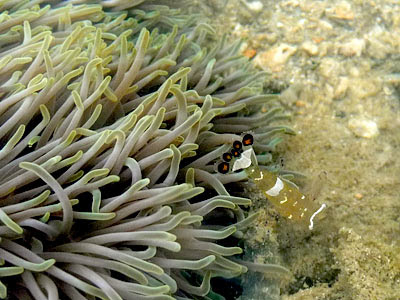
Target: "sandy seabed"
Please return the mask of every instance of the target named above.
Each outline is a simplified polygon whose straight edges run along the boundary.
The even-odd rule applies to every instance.
[[[250,243],[260,250],[265,248],[265,257],[274,253],[274,257],[294,273],[294,281],[282,285],[279,292],[268,289],[268,282],[254,296],[241,297],[257,299],[279,293],[284,300],[311,299],[361,299],[400,299],[400,162],[399,158],[400,144],[400,3],[394,0],[362,1],[271,1],[211,0],[194,2],[193,10],[200,9],[211,18],[220,31],[244,40],[242,53],[251,58],[256,66],[271,73],[269,83],[270,91],[282,93],[281,101],[293,117],[288,123],[297,131],[297,136],[287,138],[279,148],[286,169],[302,172],[308,175],[306,182],[311,182],[322,172],[327,172],[317,202],[327,204],[324,218],[318,222],[312,232],[288,220],[277,218],[273,208],[261,200],[255,206],[264,211]]]

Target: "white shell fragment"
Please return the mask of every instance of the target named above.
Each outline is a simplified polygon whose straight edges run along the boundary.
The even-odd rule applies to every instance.
[[[237,170],[246,168],[250,166],[251,164],[251,162],[252,148],[245,150],[242,154],[240,158],[235,161],[232,168],[232,172],[236,171]]]
[[[349,121],[348,126],[349,128],[356,136],[366,138],[372,138],[378,135],[379,133],[378,127],[376,123],[373,121],[368,119],[360,118],[354,118]]]

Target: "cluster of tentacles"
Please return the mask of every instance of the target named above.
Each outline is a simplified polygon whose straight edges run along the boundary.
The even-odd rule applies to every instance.
[[[1,1],[0,6],[0,229],[0,298],[35,299],[190,299],[198,297],[223,299],[212,291],[210,279],[217,276],[232,278],[245,272],[249,266],[261,271],[286,272],[275,265],[256,265],[233,258],[242,252],[242,248],[223,242],[230,236],[241,238],[243,231],[257,216],[242,209],[252,204],[249,199],[230,195],[225,184],[245,180],[246,173],[217,174],[214,167],[216,161],[243,132],[253,130],[256,142],[254,149],[259,154],[273,149],[280,140],[275,134],[289,131],[283,126],[268,126],[272,121],[286,117],[275,103],[276,96],[263,94],[264,73],[254,72],[246,58],[238,55],[239,43],[229,44],[225,38],[218,38],[210,25],[193,23],[196,19],[150,1],[105,1],[99,4],[79,4],[84,1],[43,2],[38,1]],[[272,157],[268,154],[258,156],[260,163],[268,163]]]

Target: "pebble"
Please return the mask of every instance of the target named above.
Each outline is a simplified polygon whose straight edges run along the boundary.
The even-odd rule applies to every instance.
[[[355,16],[350,3],[346,1],[343,1],[339,3],[339,4],[332,8],[328,9],[327,10],[327,14],[331,16],[330,17],[337,19],[346,20],[353,20]]]
[[[340,72],[340,63],[336,60],[332,58],[326,57],[328,58],[323,59],[319,67],[319,73],[324,77],[327,79],[338,77]]]
[[[302,44],[301,49],[305,51],[308,55],[313,56],[317,55],[318,53],[318,46],[311,42],[311,41],[307,41]]]
[[[355,56],[361,56],[362,52],[363,51],[365,47],[365,43],[364,39],[362,39],[354,38],[348,42],[341,44],[338,46],[339,50],[339,53],[343,55],[348,57]]]
[[[385,40],[381,41],[377,38],[373,37],[369,37],[368,39],[367,37],[368,47],[368,55],[376,59],[384,59],[392,52],[391,45],[391,44],[386,42]],[[384,34],[381,35],[384,36]]]
[[[246,2],[247,7],[252,11],[256,13],[260,13],[263,9],[263,5],[261,1],[253,1],[251,2]]]
[[[378,79],[373,79],[367,78],[369,79],[359,78],[352,78],[350,83],[349,84],[349,88],[350,96],[355,98],[356,99],[360,100],[369,97],[377,95],[381,90],[381,85],[382,85]]]
[[[285,64],[288,60],[297,50],[297,48],[284,43],[264,52],[262,52],[255,57],[255,63],[264,69],[267,68],[274,72],[280,72]]]
[[[360,117],[358,118],[354,118],[348,121],[348,127],[356,136],[366,138],[372,138],[378,135],[379,131],[376,123],[374,121],[364,118]]]
[[[319,20],[319,28],[320,28],[324,30],[329,31],[333,30],[333,27],[331,23],[327,21],[323,20]]]
[[[363,194],[359,193],[357,193],[354,195],[356,199],[361,200],[363,198]]]
[[[335,88],[333,96],[334,99],[339,99],[344,97],[347,91],[349,84],[349,79],[346,77],[342,77],[344,76],[340,77],[339,81]]]

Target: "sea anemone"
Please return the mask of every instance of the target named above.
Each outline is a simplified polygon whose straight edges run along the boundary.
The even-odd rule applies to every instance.
[[[254,71],[247,59],[237,54],[240,43],[229,43],[226,37],[219,38],[208,24],[194,22],[198,19],[183,15],[177,10],[148,1],[104,1],[99,4],[84,4],[78,0],[46,3],[39,1],[5,1],[0,4],[0,179],[0,298],[35,299],[187,299],[206,296],[221,299],[212,290],[210,282],[212,277],[232,278],[246,272],[248,266],[256,270],[286,273],[286,269],[275,265],[258,265],[232,257],[243,252],[241,248],[224,242],[229,237],[242,238],[244,229],[258,216],[243,209],[251,204],[250,199],[229,194],[226,184],[246,180],[246,173],[216,174],[214,164],[242,132],[253,130],[257,143],[253,146],[257,154],[272,150],[280,140],[275,134],[291,131],[283,126],[269,126],[272,121],[287,117],[276,103],[276,95],[263,94],[264,73]],[[267,154],[258,156],[260,163],[268,163],[271,157]],[[261,114],[261,105],[267,111]]]

